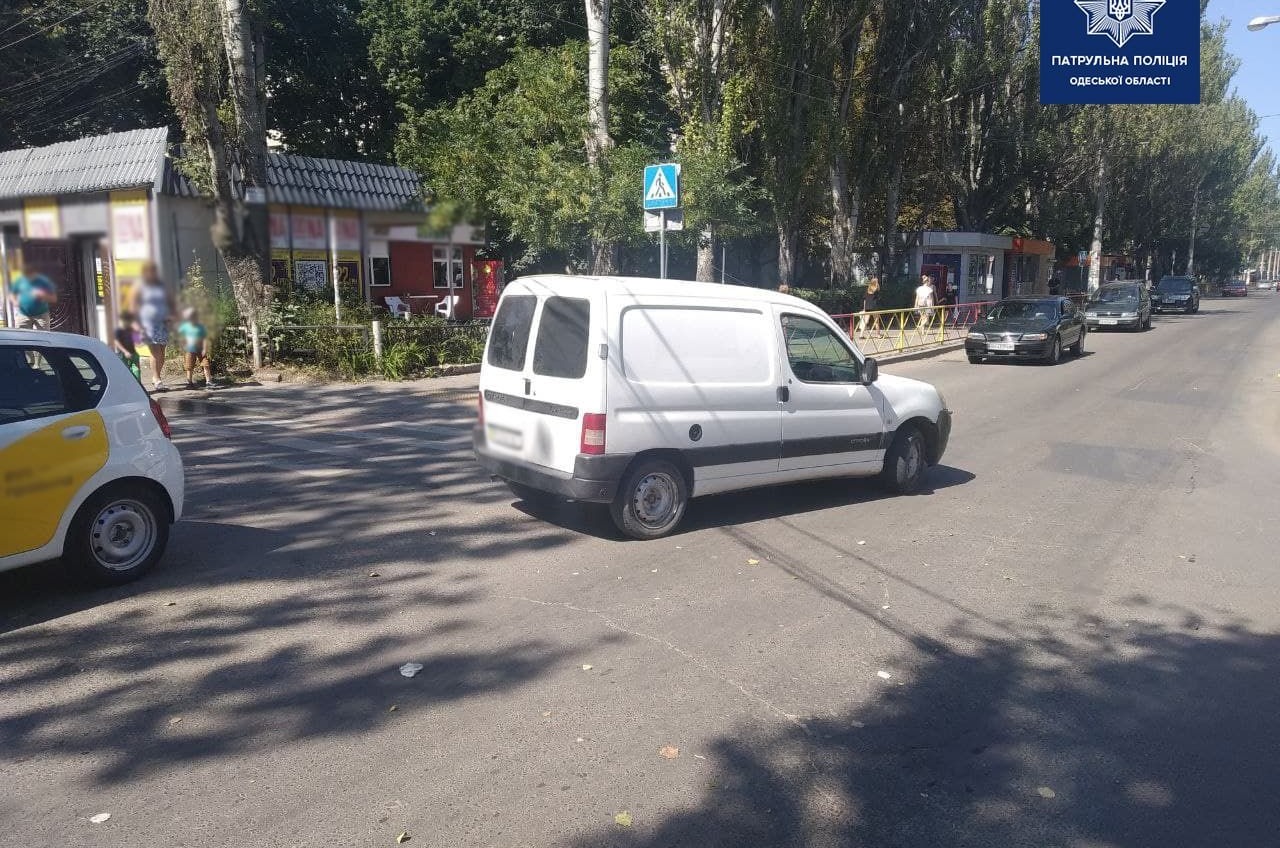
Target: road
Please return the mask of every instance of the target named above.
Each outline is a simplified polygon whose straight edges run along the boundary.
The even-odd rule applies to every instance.
[[[188,467],[190,508],[161,567],[143,583],[117,590],[72,592],[49,570],[0,576],[0,843],[6,846],[386,846],[407,832],[412,846],[1073,846],[1269,845],[1280,831],[1275,775],[1280,749],[1280,588],[1276,498],[1280,468],[1280,296],[1206,302],[1199,316],[1158,318],[1153,332],[1090,335],[1088,356],[1056,366],[967,364],[958,352],[885,369],[937,383],[956,415],[950,450],[921,496],[888,498],[868,484],[839,481],[695,501],[683,533],[653,544],[620,541],[601,510],[569,504],[535,516],[474,468],[466,441],[475,400],[467,388],[271,386],[167,403]],[[396,671],[406,661],[425,666],[410,680]]]

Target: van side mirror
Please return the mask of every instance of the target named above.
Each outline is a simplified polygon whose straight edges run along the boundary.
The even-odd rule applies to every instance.
[[[868,357],[863,361],[862,368],[862,376],[861,383],[864,385],[870,385],[878,380],[878,366],[877,361],[873,358]]]

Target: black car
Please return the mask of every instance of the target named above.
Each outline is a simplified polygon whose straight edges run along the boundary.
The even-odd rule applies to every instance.
[[[1155,312],[1181,312],[1192,315],[1200,310],[1200,293],[1198,285],[1193,278],[1187,277],[1166,276],[1160,280],[1152,295],[1152,307]]]
[[[970,363],[976,364],[990,358],[1036,359],[1052,365],[1058,362],[1065,347],[1075,356],[1083,355],[1087,330],[1084,315],[1068,297],[1014,297],[1002,301],[991,309],[989,313],[971,327],[965,342],[965,349]]]
[[[1085,307],[1085,313],[1088,329],[1108,328],[1151,329],[1152,299],[1144,284],[1135,281],[1107,283],[1091,295]]]

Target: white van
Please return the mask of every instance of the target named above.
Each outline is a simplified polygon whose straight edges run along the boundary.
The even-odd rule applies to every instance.
[[[512,281],[503,293],[492,325],[480,378],[480,418],[474,441],[478,462],[526,501],[548,496],[610,504],[614,521],[627,536],[646,540],[667,535],[680,523],[690,497],[810,479],[879,475],[892,490],[905,493],[917,489],[928,466],[939,462],[948,440],[952,417],[938,391],[928,383],[877,374],[876,360],[864,357],[826,313],[799,299],[768,290],[692,282],[608,277],[535,276]]]

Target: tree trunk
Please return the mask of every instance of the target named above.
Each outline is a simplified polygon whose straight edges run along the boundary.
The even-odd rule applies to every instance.
[[[714,227],[708,223],[698,235],[696,262],[696,280],[702,282],[715,282],[716,278],[715,248]]]
[[[784,285],[789,287],[795,285],[798,260],[799,232],[795,224],[779,222],[777,226],[778,244],[778,269],[780,286]]]
[[[886,211],[884,237],[884,247],[881,257],[881,276],[886,280],[894,280],[896,273],[898,220],[901,182],[904,168],[903,157],[899,155],[895,160],[886,193]]]
[[[215,174],[215,199],[219,210],[215,224],[215,243],[220,239],[226,249],[222,250],[244,320],[253,321],[268,296],[267,283],[270,278],[266,199],[262,203],[246,204],[245,198],[235,195],[228,171],[233,164],[226,154],[226,141],[215,113],[205,121],[210,128],[210,147],[215,144],[223,150],[212,162]],[[235,158],[245,190],[260,189],[265,194],[267,183],[267,156],[263,88],[261,42],[254,37],[246,0],[222,0],[221,15],[225,49],[229,68],[231,95],[236,117],[237,154]]]
[[[1101,285],[1101,266],[1104,217],[1106,202],[1106,146],[1100,142],[1097,157],[1095,211],[1090,256],[1090,265],[1088,277],[1088,292],[1096,292]]]
[[[609,133],[609,98],[608,89],[609,39],[611,0],[585,0],[589,52],[588,75],[588,125],[586,141],[586,155],[598,184],[597,190],[603,193],[608,178],[607,155],[612,143]],[[595,232],[592,247],[592,274],[611,274],[617,271],[617,252],[612,240]]]
[[[833,286],[844,287],[852,285],[855,269],[855,243],[860,211],[860,199],[851,197],[847,169],[847,158],[842,154],[833,157],[829,171],[830,189],[832,208],[830,247]]]

